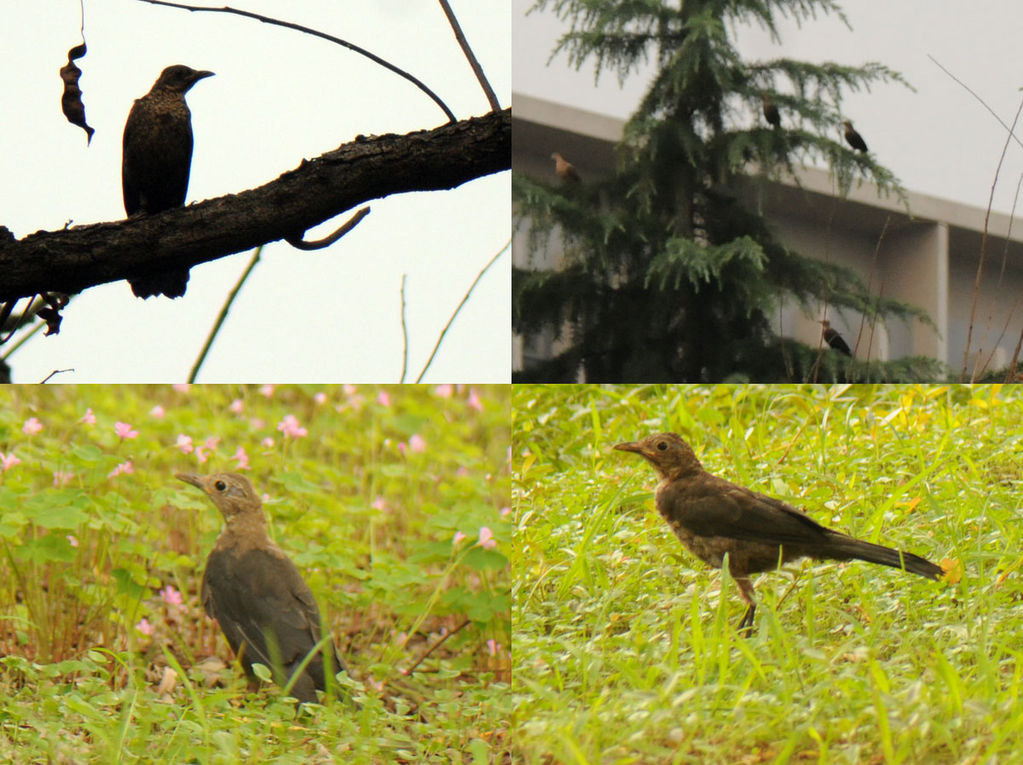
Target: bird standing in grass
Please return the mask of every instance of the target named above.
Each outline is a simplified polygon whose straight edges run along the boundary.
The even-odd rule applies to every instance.
[[[661,478],[655,496],[657,509],[686,548],[712,567],[720,569],[727,553],[730,573],[748,607],[738,628],[747,635],[751,634],[756,606],[750,575],[775,569],[783,563],[806,557],[817,559],[845,560],[856,559],[901,569],[934,580],[943,578],[942,568],[916,555],[860,540],[822,526],[800,511],[778,500],[753,491],[706,472],[688,444],[676,434],[662,432],[639,441],[616,444],[614,449],[636,453],[649,461]]]
[[[129,217],[143,213],[153,214],[183,205],[186,197],[193,145],[190,111],[185,100],[185,93],[200,79],[212,76],[214,72],[194,70],[182,64],[165,68],[146,96],[135,101],[126,122],[123,137],[122,172],[122,188],[125,211]],[[164,294],[172,298],[184,295],[189,275],[188,269],[133,274],[128,280],[135,295],[144,298]]]
[[[853,149],[866,153],[868,150],[867,146],[861,135],[855,130],[851,121],[844,121],[843,125],[845,129],[844,134],[846,140]]]
[[[775,128],[779,128],[781,124],[779,110],[769,95],[762,93],[762,103],[763,113],[767,122]]]
[[[557,176],[563,181],[574,183],[579,183],[581,180],[573,164],[569,162],[559,153],[555,152],[550,157],[555,160],[555,171]]]
[[[850,348],[844,339],[838,331],[832,328],[828,320],[821,320],[823,338],[832,349],[849,357],[853,355]]]
[[[226,523],[207,560],[201,588],[201,599],[208,615],[217,620],[228,642],[251,678],[253,663],[261,663],[270,668],[278,685],[285,685],[308,655],[321,641],[320,613],[314,597],[295,566],[269,537],[260,498],[245,476],[226,473],[201,476],[189,473],[175,476],[207,493],[221,513]],[[301,702],[317,702],[316,690],[325,690],[336,672],[348,669],[337,655],[331,639],[311,659],[295,680],[290,693]]]

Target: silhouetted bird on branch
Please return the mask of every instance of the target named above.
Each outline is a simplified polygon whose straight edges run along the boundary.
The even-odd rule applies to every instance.
[[[838,352],[850,357],[853,355],[850,348],[838,331],[832,328],[828,320],[822,320],[821,322],[823,329],[823,338],[831,348]]]
[[[127,119],[123,136],[122,187],[125,211],[130,216],[142,213],[152,214],[183,205],[186,197],[193,145],[190,112],[185,100],[185,93],[200,79],[211,76],[214,72],[194,70],[182,64],[165,68],[147,95],[135,101]],[[185,294],[189,274],[188,269],[133,274],[128,280],[135,295],[143,298],[163,294],[173,298]]]
[[[859,133],[854,129],[852,121],[845,121],[843,124],[845,129],[844,134],[846,140],[851,147],[862,152],[866,153],[868,150],[866,143]]]
[[[225,524],[207,560],[201,588],[201,598],[207,614],[217,620],[228,642],[251,678],[253,663],[261,663],[270,668],[278,685],[285,685],[306,657],[321,641],[320,613],[314,597],[295,566],[280,548],[269,539],[261,500],[246,477],[236,474],[177,474],[177,478],[199,488],[209,496],[222,514]],[[289,693],[302,702],[317,702],[316,690],[325,690],[329,681],[339,691],[334,674],[347,668],[337,655],[332,639],[310,660]]]
[[[820,525],[800,511],[780,501],[755,492],[706,472],[688,444],[676,434],[662,433],[637,441],[617,444],[614,449],[637,453],[651,463],[661,479],[655,495],[657,509],[686,548],[713,568],[721,568],[727,553],[730,573],[748,607],[738,627],[747,634],[751,633],[756,605],[750,575],[776,569],[783,563],[802,558],[844,560],[857,559],[901,569],[935,580],[943,578],[942,568],[918,556],[853,538]]]
[[[780,127],[781,123],[779,111],[770,96],[766,94],[762,94],[762,104],[764,116],[767,122],[776,128]]]

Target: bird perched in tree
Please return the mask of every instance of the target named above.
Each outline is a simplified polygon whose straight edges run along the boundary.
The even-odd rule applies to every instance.
[[[823,338],[831,348],[838,352],[850,357],[853,355],[847,343],[837,330],[832,328],[828,320],[822,320],[821,322],[823,329]]]
[[[555,171],[557,176],[563,181],[575,183],[579,183],[581,179],[576,170],[573,164],[564,159],[560,153],[554,152],[550,157],[555,160]]]
[[[780,115],[777,107],[769,95],[762,93],[762,101],[763,113],[766,121],[774,127],[779,128],[781,124]]]
[[[122,183],[124,207],[128,216],[157,213],[183,205],[186,197],[193,146],[190,112],[185,100],[185,94],[198,80],[214,75],[209,71],[196,71],[182,64],[166,67],[148,93],[135,101],[126,122],[123,136]],[[128,280],[135,295],[143,298],[163,294],[173,298],[184,295],[189,275],[188,269],[135,273]]]
[[[305,658],[321,641],[320,613],[314,597],[295,566],[268,536],[266,520],[259,497],[246,477],[230,473],[203,475],[187,473],[175,477],[205,491],[223,515],[225,525],[207,559],[201,587],[201,599],[208,615],[217,620],[228,642],[251,678],[253,663],[261,663],[271,669],[277,684],[285,685]],[[317,702],[316,690],[324,690],[337,672],[348,669],[337,655],[332,639],[308,663],[291,688],[291,695],[303,702]]]
[[[616,444],[613,449],[637,453],[649,461],[661,478],[655,496],[657,509],[686,548],[713,568],[721,568],[727,553],[730,573],[748,607],[738,628],[747,634],[751,633],[756,605],[750,575],[775,569],[781,564],[804,557],[837,560],[857,559],[901,569],[935,580],[942,578],[943,569],[919,556],[856,539],[820,525],[800,511],[780,501],[758,493],[706,472],[688,444],[676,434],[662,432],[639,441]]]
[[[844,134],[846,140],[853,149],[866,153],[868,150],[866,143],[859,133],[854,129],[852,121],[844,121],[843,124],[845,129]]]

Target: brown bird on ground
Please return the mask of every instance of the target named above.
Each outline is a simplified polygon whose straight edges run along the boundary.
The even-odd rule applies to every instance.
[[[125,211],[129,217],[142,213],[153,214],[183,205],[186,197],[193,145],[190,112],[185,100],[185,93],[200,79],[212,76],[214,72],[194,70],[182,64],[165,68],[146,96],[135,100],[126,122],[123,136],[122,187]],[[188,269],[133,274],[128,280],[135,295],[143,298],[163,294],[173,298],[184,295],[189,275]]]
[[[856,150],[866,153],[868,150],[866,143],[859,133],[854,129],[852,121],[844,121],[843,125],[845,129],[844,134],[846,141]]]
[[[765,118],[769,124],[776,128],[780,127],[781,123],[779,111],[777,107],[769,95],[762,93],[762,101],[763,113]]]
[[[828,320],[822,320],[821,323],[823,328],[822,332],[823,338],[832,349],[849,357],[853,355],[850,348],[838,331],[832,328]]]
[[[277,684],[285,685],[305,658],[321,640],[320,612],[314,597],[295,566],[280,548],[269,539],[261,500],[246,477],[229,473],[205,475],[186,473],[176,477],[204,491],[221,512],[226,524],[207,559],[201,590],[201,599],[208,615],[217,620],[228,642],[251,679],[253,663],[261,663],[271,669]],[[339,691],[334,674],[347,668],[337,655],[333,641],[329,641],[309,662],[293,684],[290,694],[302,702],[317,702],[316,690],[325,690],[329,681]]]
[[[651,463],[661,479],[655,494],[657,509],[687,549],[712,567],[721,568],[727,553],[730,573],[748,607],[738,627],[748,636],[751,632],[756,605],[750,575],[775,569],[783,563],[802,558],[841,560],[857,559],[901,569],[935,580],[942,578],[943,569],[919,556],[856,539],[820,525],[800,511],[780,501],[742,487],[705,471],[689,445],[675,433],[661,433],[639,441],[616,444],[613,449],[637,453]]]
[[[554,152],[550,157],[555,160],[555,171],[557,176],[563,181],[575,183],[579,183],[581,180],[573,164],[564,159],[560,153]]]

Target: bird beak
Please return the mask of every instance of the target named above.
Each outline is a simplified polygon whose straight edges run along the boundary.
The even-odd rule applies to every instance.
[[[196,474],[190,473],[178,473],[174,476],[180,480],[181,480],[205,491],[201,478],[201,477]]]
[[[216,74],[214,72],[205,70],[200,70],[195,72],[195,80],[197,80],[211,76],[213,76]]]
[[[623,451],[633,452],[641,454],[643,453],[642,445],[638,442],[623,442],[613,446],[613,449]]]

